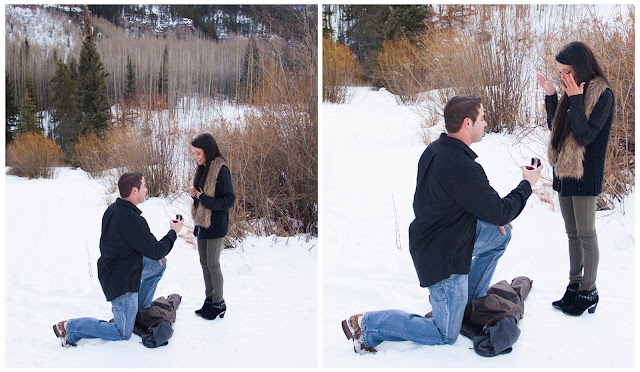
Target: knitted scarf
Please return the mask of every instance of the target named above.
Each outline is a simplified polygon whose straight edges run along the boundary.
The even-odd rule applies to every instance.
[[[584,159],[585,147],[577,142],[574,137],[572,132],[568,132],[570,133],[563,139],[559,149],[554,148],[550,140],[548,146],[548,158],[551,165],[554,166],[556,176],[560,178],[573,178],[578,179],[582,178],[584,171],[583,161]],[[603,79],[596,77],[590,81],[584,94],[584,107],[587,121],[601,94],[609,87]],[[557,109],[552,122],[552,130],[550,138],[554,137],[555,131],[560,130],[563,124],[569,125],[569,122],[561,123],[560,117],[564,117]],[[561,99],[568,99],[566,93]],[[558,107],[562,106],[558,103]]]
[[[217,157],[210,165],[202,192],[209,197],[214,197],[218,174],[222,166],[226,166],[225,162],[221,157]],[[192,205],[191,213],[195,225],[200,226],[205,228],[209,228],[211,223],[211,210],[202,205],[202,203],[194,203]]]

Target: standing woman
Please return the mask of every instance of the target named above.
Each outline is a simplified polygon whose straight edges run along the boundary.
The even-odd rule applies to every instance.
[[[223,238],[228,233],[229,217],[229,209],[234,205],[235,201],[230,172],[214,138],[209,134],[201,134],[191,142],[191,149],[192,157],[198,164],[190,194],[193,198],[192,215],[195,224],[194,233],[197,238],[197,244],[205,285],[206,298],[201,309],[194,311],[205,319],[213,320],[217,317],[223,318],[226,311],[226,304],[223,297],[223,278],[220,266],[220,257],[223,246]]]
[[[596,287],[597,268],[599,259],[598,241],[595,226],[596,197],[601,193],[604,175],[605,158],[614,110],[614,96],[607,79],[589,47],[581,42],[572,42],[564,47],[556,56],[556,65],[561,78],[560,86],[564,92],[559,101],[554,82],[538,73],[537,78],[546,94],[545,102],[547,114],[547,122],[551,132],[547,158],[554,168],[553,189],[558,192],[560,206],[569,243],[570,268],[569,283],[563,297],[551,304],[567,315],[579,316],[588,308],[590,313],[594,313],[599,299]]]

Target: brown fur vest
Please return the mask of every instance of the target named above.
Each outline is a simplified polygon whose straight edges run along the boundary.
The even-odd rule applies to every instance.
[[[218,174],[222,166],[226,166],[225,162],[221,157],[217,157],[210,165],[202,192],[206,195],[213,198],[215,194],[215,190],[217,182]],[[209,228],[211,224],[211,210],[202,205],[202,203],[198,203],[197,208],[194,201],[192,205],[191,213],[195,226],[200,226],[205,228]]]
[[[572,132],[563,140],[560,148],[560,152],[552,146],[551,141],[549,141],[548,148],[548,159],[551,165],[554,166],[556,176],[560,178],[573,178],[578,179],[582,178],[584,171],[583,163],[585,150],[585,147],[579,144],[575,139]],[[589,82],[587,90],[584,93],[584,107],[587,121],[601,94],[609,87],[603,79],[596,77]],[[560,129],[559,111],[556,111],[552,123],[552,130],[550,138],[553,138],[555,131]],[[560,99],[569,99],[566,94]]]

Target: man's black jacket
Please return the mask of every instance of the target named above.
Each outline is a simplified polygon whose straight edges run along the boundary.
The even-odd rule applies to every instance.
[[[170,252],[177,237],[175,230],[171,230],[159,242],[151,232],[145,219],[139,214],[143,213],[131,202],[119,198],[109,206],[103,216],[100,243],[101,257],[97,260],[98,276],[107,301],[110,301],[128,292],[139,292],[142,269],[142,260],[143,256],[156,260],[163,258]]]
[[[491,186],[481,165],[475,162],[476,154],[464,143],[443,133],[438,140],[431,143],[423,153],[419,161],[416,190],[413,203],[415,218],[409,228],[409,241],[412,258],[422,287],[427,287],[447,278],[453,274],[468,274],[470,269],[477,221],[479,219],[492,224],[503,226],[517,217],[523,209],[532,191],[530,183],[524,180],[503,199]]]

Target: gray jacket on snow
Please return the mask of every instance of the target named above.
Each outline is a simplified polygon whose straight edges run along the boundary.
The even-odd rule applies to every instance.
[[[514,279],[510,284],[503,280],[488,288],[487,295],[470,301],[465,308],[461,333],[473,340],[475,352],[483,356],[494,356],[511,352],[513,344],[518,340],[520,333],[517,323],[524,315],[524,301],[530,292],[533,281],[526,277],[521,276]]]
[[[170,294],[167,299],[160,297],[154,300],[149,308],[138,311],[134,326],[134,333],[142,337],[143,345],[150,348],[168,345],[168,340],[172,337],[173,331],[171,325],[176,321],[176,312],[181,300],[181,296],[177,294]]]

